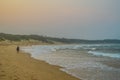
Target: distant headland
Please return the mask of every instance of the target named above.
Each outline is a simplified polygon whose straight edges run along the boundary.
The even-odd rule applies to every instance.
[[[106,43],[104,44],[111,43],[120,43],[120,40],[118,39],[111,39],[97,40],[91,40],[79,39],[75,39],[61,38],[50,37],[46,36],[36,35],[18,35],[12,34],[0,33],[0,42],[6,42],[4,41],[11,42],[25,42],[25,41],[29,42],[40,43],[38,42],[44,43],[53,44],[58,43],[73,44],[97,44]]]

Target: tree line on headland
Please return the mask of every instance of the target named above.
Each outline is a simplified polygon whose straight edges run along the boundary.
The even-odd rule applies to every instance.
[[[28,40],[34,40],[41,41],[45,43],[49,43],[54,44],[54,42],[58,42],[63,43],[72,44],[76,43],[75,44],[81,43],[82,44],[93,44],[94,43],[95,44],[104,43],[108,44],[106,43],[120,43],[120,40],[118,39],[111,39],[97,40],[89,40],[79,39],[75,39],[61,38],[50,37],[46,36],[34,35],[18,35],[10,34],[0,33],[0,41],[5,41],[6,40],[13,41],[17,41],[18,42],[19,41],[26,40],[30,41]]]

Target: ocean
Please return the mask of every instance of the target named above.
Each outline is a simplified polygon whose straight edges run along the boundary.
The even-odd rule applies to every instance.
[[[61,66],[63,68],[59,69],[73,76],[83,80],[120,80],[120,44],[76,44],[72,44],[70,45],[37,45],[22,47],[22,50],[25,52],[30,53],[33,58],[45,61],[50,64],[53,65]]]

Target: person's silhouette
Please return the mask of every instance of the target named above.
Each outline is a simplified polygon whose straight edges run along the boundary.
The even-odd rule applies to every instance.
[[[20,51],[20,47],[18,46],[17,45],[16,51],[19,52]]]

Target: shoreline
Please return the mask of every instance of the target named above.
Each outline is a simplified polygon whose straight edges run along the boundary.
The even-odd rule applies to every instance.
[[[34,58],[38,60],[42,60],[52,65],[54,65],[63,66],[59,69],[73,76],[79,78],[77,79],[88,80],[93,80],[93,78],[98,80],[103,80],[107,79],[108,80],[112,80],[116,79],[117,80],[119,79],[119,75],[118,75],[120,72],[119,67],[120,69],[119,62],[120,60],[119,60],[112,58],[101,56],[97,56],[90,54],[88,54],[88,51],[71,50],[67,49],[59,50],[56,51],[56,50],[50,54],[43,54],[37,55],[37,53],[34,54],[34,51],[37,51],[37,48],[36,50],[30,50],[30,51],[28,50]],[[70,65],[72,64],[72,60],[74,65]],[[40,49],[38,49],[38,50],[42,50]],[[34,55],[36,54],[37,56]],[[115,62],[114,64],[112,63]],[[113,76],[109,76],[110,75],[111,75]],[[108,75],[109,77],[107,78]],[[73,59],[74,57],[74,61]],[[32,54],[31,52],[32,51]],[[104,78],[106,79],[103,79]]]
[[[0,59],[0,80],[81,80],[79,79],[74,77],[62,71],[61,71],[59,66],[51,65],[45,62],[46,61],[39,60],[32,58],[30,54],[24,53],[26,52],[20,51],[18,54],[15,49],[16,49],[16,46],[14,45],[6,45],[8,46],[4,45],[5,46],[0,45],[0,56],[1,54]]]

